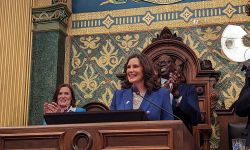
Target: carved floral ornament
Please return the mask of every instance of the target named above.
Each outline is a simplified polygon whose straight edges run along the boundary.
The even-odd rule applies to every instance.
[[[53,21],[59,21],[65,25],[69,24],[68,23],[68,18],[70,17],[71,13],[68,8],[66,4],[63,4],[58,2],[57,4],[49,6],[50,7],[40,8],[33,8],[32,11],[32,18],[34,23],[44,22]]]
[[[171,4],[183,1],[184,0],[132,0],[130,1],[137,2],[146,2],[154,4],[162,5]],[[129,1],[127,0],[104,0],[104,2],[100,3],[100,5],[113,4],[125,4]]]
[[[65,3],[66,5],[67,1],[68,0],[52,0],[52,4],[63,3]]]
[[[250,0],[247,2],[246,8],[246,12],[249,17],[250,15]]]

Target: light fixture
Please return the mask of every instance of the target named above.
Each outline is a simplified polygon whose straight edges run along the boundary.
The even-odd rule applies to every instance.
[[[222,34],[221,42],[221,46],[224,53],[230,60],[237,62],[243,62],[248,60],[249,58],[250,60],[250,47],[246,47],[243,42],[243,37],[247,35],[247,33],[246,31],[242,29],[242,27],[235,25],[228,25],[225,29]]]

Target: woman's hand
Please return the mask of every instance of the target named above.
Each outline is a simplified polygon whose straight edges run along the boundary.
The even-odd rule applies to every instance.
[[[54,113],[62,111],[61,110],[57,103],[53,102],[51,103],[45,102],[44,105],[44,114],[47,113]]]

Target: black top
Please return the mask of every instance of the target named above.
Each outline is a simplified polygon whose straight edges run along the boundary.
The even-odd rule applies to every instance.
[[[115,122],[134,121],[144,121],[148,120],[146,114],[143,110],[121,110],[123,111],[119,111],[99,112],[75,112],[55,113],[48,113],[44,115],[45,120],[48,125],[57,124],[68,124],[85,123],[89,123],[108,122]]]

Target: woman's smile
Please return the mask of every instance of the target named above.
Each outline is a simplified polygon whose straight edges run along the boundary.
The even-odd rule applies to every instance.
[[[138,58],[133,58],[129,60],[127,67],[127,77],[130,83],[134,84],[137,83],[143,82],[143,69]]]

